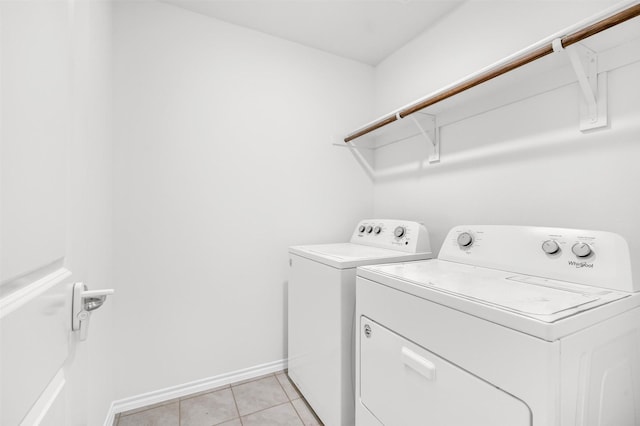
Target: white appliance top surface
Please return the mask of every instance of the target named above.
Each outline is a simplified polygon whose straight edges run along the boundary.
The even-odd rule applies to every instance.
[[[531,276],[434,259],[426,261],[368,266],[358,271],[359,275],[377,282],[376,275],[404,282],[483,305],[487,308],[503,310],[543,322],[551,323],[617,300],[629,297],[630,293]]]
[[[303,246],[293,246],[289,248],[290,253],[339,269],[348,269],[367,265],[428,259],[432,257],[431,252],[412,253],[408,253],[401,251],[350,243],[340,243],[336,244],[326,244]]]
[[[395,250],[386,249],[351,243],[339,243],[337,244],[330,244],[303,246],[298,246],[297,249],[314,253],[320,256],[329,257],[341,261],[356,261],[373,258],[384,258],[403,254]]]

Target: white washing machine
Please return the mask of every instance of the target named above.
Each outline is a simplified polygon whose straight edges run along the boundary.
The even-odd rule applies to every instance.
[[[427,229],[421,223],[393,220],[364,220],[357,225],[349,243],[300,246],[290,247],[290,273],[288,291],[288,374],[325,425],[333,426],[354,424],[354,360],[355,292],[356,266],[413,261],[432,257]]]
[[[575,426],[579,425],[640,426],[640,285],[632,280],[629,249],[625,240],[617,234],[583,230],[506,226],[461,226],[450,231],[436,260],[358,268],[356,312],[359,326],[356,351],[356,425],[521,426]]]

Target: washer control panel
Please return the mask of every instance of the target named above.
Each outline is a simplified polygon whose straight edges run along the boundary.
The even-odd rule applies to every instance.
[[[412,253],[425,252],[431,251],[429,238],[427,228],[422,224],[417,222],[396,220],[380,219],[362,220],[356,227],[351,239],[352,243],[360,244]]]
[[[626,240],[619,235],[610,232],[555,228],[515,226],[475,225],[455,227],[448,233],[438,258],[470,265],[503,270],[518,273],[625,291],[640,291],[640,282],[634,285],[631,276],[631,258]]]

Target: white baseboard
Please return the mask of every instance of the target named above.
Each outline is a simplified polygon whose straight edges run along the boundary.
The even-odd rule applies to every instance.
[[[115,416],[118,411],[116,411],[115,406],[115,402],[112,402],[109,409],[108,413],[103,426],[112,426],[114,422]]]
[[[195,393],[205,391],[236,382],[253,378],[283,370],[287,368],[287,360],[283,359],[224,374],[150,392],[114,401],[111,405],[109,412],[105,421],[104,426],[112,426],[115,414],[118,413],[143,407],[148,405],[160,403],[169,400],[186,396]]]

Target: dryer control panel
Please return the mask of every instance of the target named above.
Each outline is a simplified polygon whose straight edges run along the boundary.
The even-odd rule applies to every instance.
[[[427,228],[422,224],[417,222],[385,219],[370,219],[359,222],[355,229],[350,241],[352,243],[390,249],[410,253],[431,252],[430,243]]]
[[[474,225],[454,227],[448,234],[437,258],[443,260],[546,278],[629,292],[640,291],[640,284],[634,285],[632,279],[630,253],[626,240],[621,236],[611,232],[558,228],[515,226]]]

